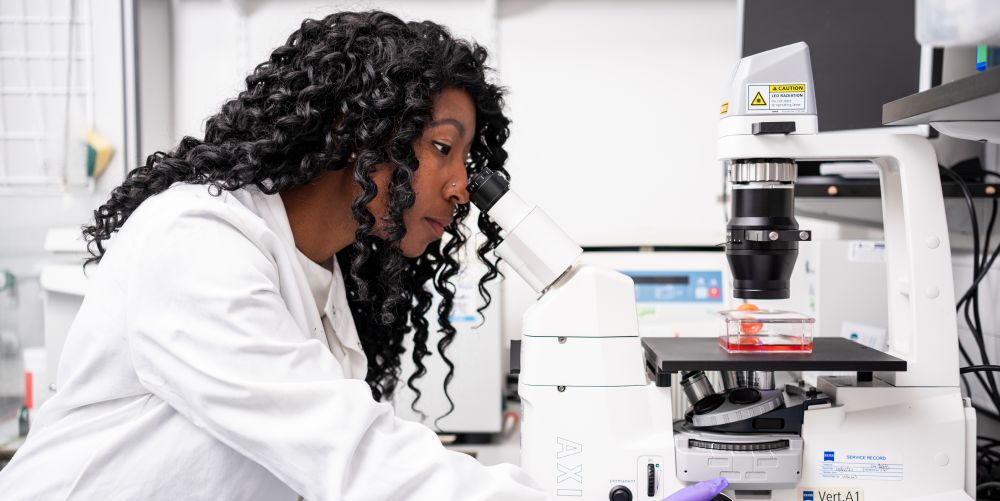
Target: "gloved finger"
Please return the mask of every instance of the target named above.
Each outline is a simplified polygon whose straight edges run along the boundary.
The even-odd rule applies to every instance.
[[[664,499],[663,501],[710,501],[728,486],[728,482],[725,478],[719,477],[714,479],[708,480],[685,488]]]

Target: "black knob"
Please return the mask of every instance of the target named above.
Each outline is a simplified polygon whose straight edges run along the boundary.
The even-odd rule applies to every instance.
[[[609,501],[632,501],[633,497],[631,491],[627,487],[623,486],[616,486],[611,489],[609,496]]]
[[[655,482],[656,478],[655,465],[652,463],[647,463],[647,497],[653,497],[655,494],[656,486]]]

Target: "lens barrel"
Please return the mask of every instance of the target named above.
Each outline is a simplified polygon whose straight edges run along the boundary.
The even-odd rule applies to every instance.
[[[754,299],[784,299],[790,296],[790,279],[798,253],[798,239],[784,236],[797,234],[799,227],[794,215],[794,184],[796,165],[790,160],[763,159],[737,161],[730,165],[730,176],[733,186],[731,201],[731,217],[727,227],[726,255],[733,275],[733,293],[735,298]]]
[[[497,173],[488,168],[483,168],[469,179],[467,190],[470,194],[470,200],[480,211],[487,212],[509,189],[509,182]]]

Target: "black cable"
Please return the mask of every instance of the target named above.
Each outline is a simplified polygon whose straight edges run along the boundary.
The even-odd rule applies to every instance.
[[[943,167],[939,167],[940,171],[952,179],[959,187],[963,194],[970,217],[971,225],[973,229],[973,251],[976,258],[974,261],[974,273],[978,275],[980,244],[978,219],[975,209],[971,192],[964,180],[957,174],[951,170]]]
[[[989,385],[980,373],[976,372],[973,374],[982,386],[993,404],[996,411],[991,411],[990,415],[996,415],[999,420],[1000,418],[1000,401],[994,399],[994,395],[991,393]],[[960,352],[968,365],[975,365],[972,359],[959,340],[959,346]],[[972,397],[971,388],[966,378],[967,374],[961,374],[961,380],[966,386],[966,393],[970,398]]]
[[[979,266],[978,275],[974,275],[974,278],[986,275],[990,268],[986,267],[987,257],[989,253],[991,236],[992,231],[996,221],[998,208],[998,203],[995,198],[992,202],[992,208],[990,217],[986,229],[982,251],[982,260]],[[968,322],[968,317],[969,303],[972,303],[973,314],[975,322],[975,326],[980,339],[984,339],[985,334],[983,328],[980,312],[979,301],[980,296],[978,286],[976,284],[976,291],[971,300],[966,302],[965,309],[965,314]],[[1000,411],[1000,395],[996,395],[995,407]],[[982,363],[989,364],[988,360],[984,358]],[[993,373],[988,373],[991,377]]]
[[[991,235],[997,218],[998,206],[998,199],[992,199],[992,207],[991,214],[984,238],[984,242],[982,258],[980,269],[982,270],[986,263],[986,260],[989,253]]]
[[[974,291],[974,295],[967,299],[968,293],[956,304],[956,312],[962,311],[962,305],[968,300],[971,304],[965,303],[964,317],[980,352],[981,361],[986,365],[990,363],[984,340],[978,306],[978,281],[980,274],[980,240],[978,220],[971,192],[964,180],[957,174],[949,169],[939,167],[940,172],[951,178],[959,187],[962,192],[968,210],[973,233],[973,286],[969,291]],[[998,408],[997,403],[1000,399],[1000,392],[997,387],[996,380],[992,372],[987,372],[987,379],[990,384],[991,399]],[[969,310],[971,305],[972,311],[971,318]]]
[[[1000,371],[1000,365],[977,365],[964,367],[960,368],[960,373],[979,372],[996,372]]]
[[[994,198],[992,201],[992,206],[991,215],[984,238],[983,255],[982,263],[980,267],[983,273],[990,268],[986,266],[987,256],[989,254],[990,242],[994,226],[997,218],[998,208],[998,199]],[[982,169],[983,173],[988,176],[991,175],[1000,178],[1000,173],[986,169]]]
[[[991,239],[998,213],[998,201],[995,197],[992,201],[991,215],[985,231],[982,260],[980,267],[980,273],[983,277],[989,272],[992,262],[988,265],[987,261],[990,253]],[[992,175],[1000,179],[1000,173],[984,169],[982,170],[986,176]],[[994,404],[1000,413],[1000,403],[996,402]],[[977,372],[975,375],[981,380],[980,374]],[[971,391],[966,381],[967,391]],[[995,441],[996,445],[1000,446],[1000,441]],[[976,296],[978,299],[978,287]]]
[[[1000,465],[1000,451],[994,450],[1000,446],[1000,440],[979,435],[977,438],[976,444],[977,456],[975,466],[977,487],[982,488],[985,483],[997,480],[995,473]],[[988,410],[973,405],[977,412],[990,417],[995,420],[1000,420],[1000,416]],[[981,495],[979,498],[984,499],[988,499]]]
[[[966,295],[957,303],[956,308],[961,309],[964,303],[964,317],[979,350],[985,364],[990,364],[985,347],[981,318],[979,314],[978,303],[978,282],[989,268],[978,269],[985,264],[988,247],[984,247],[982,263],[978,256],[978,245],[975,245],[974,254],[974,276],[975,282]],[[974,225],[974,244],[978,239],[978,222],[972,201],[971,192],[966,184],[952,172],[943,170],[949,177],[953,178],[960,187],[970,212],[970,219]],[[1000,411],[1000,396],[996,392],[995,379],[991,371],[987,375],[991,385],[987,391],[996,408]],[[991,216],[990,231],[995,221],[995,213]],[[966,352],[965,356],[967,363],[972,363]],[[977,379],[982,383],[982,378],[976,373]],[[971,392],[966,381],[967,390]],[[973,312],[970,316],[970,306]]]
[[[981,414],[989,417],[996,421],[1000,422],[1000,415],[996,412],[983,407],[977,405],[973,401],[973,408],[976,410],[977,414]]]
[[[969,301],[974,297],[978,298],[978,285],[987,275],[998,255],[1000,255],[1000,244],[986,260],[986,253],[984,251],[983,264],[975,278],[972,284],[958,301],[957,308],[961,308],[963,304],[966,306],[966,320],[969,324],[968,311]],[[977,334],[982,335],[981,327],[978,332],[973,332],[974,336]],[[984,360],[984,363],[988,362]]]
[[[996,400],[992,394],[988,385],[983,377],[980,373],[973,373],[973,374],[987,393],[997,412],[1000,413],[1000,405],[1000,401]],[[967,365],[976,365],[975,363],[964,347],[961,341],[959,340],[958,344],[960,352]],[[967,374],[961,374],[961,379],[966,386],[966,392],[969,397],[972,398],[971,388],[966,378]],[[1000,414],[996,415],[1000,418]]]
[[[960,381],[964,389],[964,394],[969,396],[970,399],[972,395],[971,387],[965,374],[960,374]],[[967,358],[967,353],[965,353],[964,347],[961,346],[961,343],[959,343],[960,352],[963,352],[963,356]],[[976,373],[977,377],[980,374]]]
[[[981,328],[970,315],[970,307],[973,301],[966,301],[964,304],[964,317],[967,325],[979,349],[982,364],[990,364],[985,346],[985,340]],[[997,387],[992,373],[987,373],[987,380],[991,383],[987,391],[996,408],[1000,411],[1000,394],[997,393]],[[966,360],[971,365],[975,364],[970,360]],[[978,297],[977,293],[974,297]]]
[[[978,219],[971,193],[966,183],[952,171],[941,169],[947,176],[952,178],[961,189],[968,209],[973,231],[973,283],[956,304],[956,312],[964,308],[963,315],[982,357],[982,365],[972,365],[972,359],[959,340],[959,346],[962,356],[970,366],[959,369],[967,392],[971,396],[971,388],[965,376],[970,373],[974,374],[987,393],[995,408],[1000,413],[1000,395],[998,395],[993,372],[1000,371],[1000,365],[991,365],[984,344],[984,335],[979,306],[979,284],[986,276],[1000,252],[1000,244],[994,252],[990,252],[991,239],[998,212],[998,203],[996,199],[992,199],[992,207],[980,256]],[[1000,447],[1000,441],[985,437],[977,437],[977,459],[976,464],[977,492],[989,491],[999,487],[995,473],[1000,465],[1000,452],[992,449]],[[995,419],[1000,419],[998,414],[973,405],[976,410]],[[990,384],[989,388],[981,376],[980,372],[986,372]],[[984,173],[1000,178],[1000,173],[984,170]],[[979,440],[987,443],[980,445]]]
[[[971,287],[967,290],[960,300],[960,303],[968,299],[976,290],[979,284],[985,276],[985,273],[978,276]],[[994,251],[984,268],[985,269],[989,270],[1000,252],[1000,245]]]

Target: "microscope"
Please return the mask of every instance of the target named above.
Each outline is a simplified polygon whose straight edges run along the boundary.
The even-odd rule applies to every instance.
[[[811,240],[811,232],[799,228],[793,212],[797,160],[860,160],[875,163],[880,174],[889,284],[889,349],[884,353],[841,338],[811,338],[811,319],[802,314],[769,310],[721,312],[719,337],[681,338],[639,338],[633,281],[624,274],[578,262],[582,251],[542,210],[522,200],[499,174],[484,168],[470,179],[471,201],[504,231],[497,252],[540,296],[525,314],[520,345],[512,347],[512,370],[519,372],[519,391],[523,404],[521,465],[554,500],[658,501],[688,484],[721,476],[731,485],[718,499],[765,499],[786,501],[971,500],[975,495],[975,412],[960,392],[950,247],[935,153],[925,138],[906,135],[818,134],[809,47],[799,42],[740,60],[721,110],[717,156],[726,164],[732,189],[731,216],[726,231],[726,256],[732,271],[734,297],[759,301],[788,298],[790,278],[800,243]],[[672,385],[680,385],[691,406],[681,417],[672,414]],[[846,372],[852,375],[820,376],[815,387],[801,381],[801,371]],[[789,374],[791,383],[777,387],[774,373]],[[723,382],[719,392],[711,381]]]

